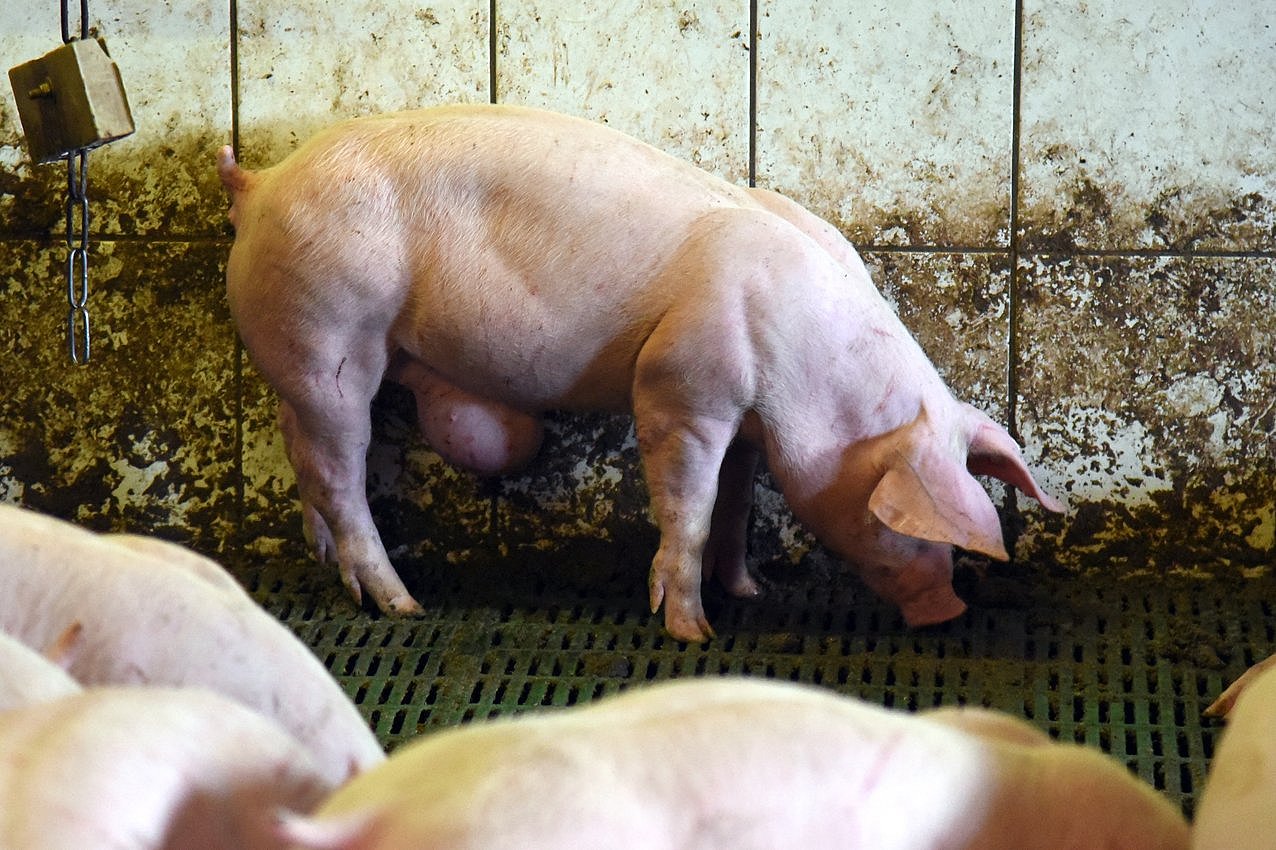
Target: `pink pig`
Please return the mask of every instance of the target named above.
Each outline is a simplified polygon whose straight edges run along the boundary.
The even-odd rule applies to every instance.
[[[55,647],[67,639],[71,623],[76,641],[66,661],[67,671],[84,685],[143,685],[202,686],[221,693],[276,719],[306,746],[333,785],[385,758],[380,745],[355,705],[305,644],[261,607],[217,564],[174,544],[142,537],[95,534],[62,521],[10,505],[0,504],[0,630],[33,647]]]
[[[39,653],[0,630],[0,712],[50,700],[79,692],[80,686],[66,671],[61,656],[75,641],[79,631],[78,626],[71,629],[52,646]]]
[[[306,749],[276,724],[228,698],[200,689],[134,687],[95,689],[0,714],[0,846],[8,850],[69,850],[73,848],[116,848],[120,850],[265,850],[278,846],[271,820],[279,806],[306,812],[334,787],[310,758]]]
[[[1212,760],[1193,826],[1192,850],[1273,850],[1276,846],[1276,736],[1272,733],[1276,718],[1276,655],[1251,667],[1206,714],[1226,714],[1227,724]]]
[[[420,610],[387,560],[364,493],[370,400],[385,377],[413,389],[425,440],[448,462],[488,475],[515,469],[533,457],[541,441],[540,413],[550,409],[632,411],[660,542],[648,580],[652,611],[664,603],[666,629],[676,638],[699,641],[713,634],[701,605],[700,580],[712,573],[738,596],[758,592],[743,559],[751,479],[761,454],[798,519],[835,552],[860,566],[866,584],[898,605],[909,624],[939,623],[965,610],[951,588],[951,545],[1006,559],[997,510],[971,472],[994,475],[1056,510],[1063,508],[1037,487],[1009,434],[982,413],[956,400],[874,285],[855,251],[833,227],[775,193],[739,188],[599,124],[523,108],[471,104],[351,120],[321,133],[273,169],[246,172],[225,147],[217,163],[237,233],[226,274],[231,312],[251,357],[280,396],[279,420],[298,481],[308,537],[320,560],[334,560],[356,600],[365,590],[386,613]]]
[[[475,724],[430,735],[395,751],[386,763],[357,777],[326,800],[312,816],[284,817],[280,832],[298,848],[383,850],[483,848],[487,850],[605,850],[609,848],[773,850],[1186,850],[1189,830],[1181,811],[1114,760],[1082,745],[1053,743],[1041,730],[992,711],[946,709],[913,716],[807,686],[745,679],[704,678],[645,687],[583,707]]]

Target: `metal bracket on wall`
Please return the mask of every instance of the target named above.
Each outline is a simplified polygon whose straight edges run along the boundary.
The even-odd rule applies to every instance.
[[[87,363],[90,357],[90,335],[88,306],[88,238],[90,217],[87,193],[87,151],[135,132],[135,127],[118,67],[110,58],[103,39],[89,36],[87,0],[81,0],[80,38],[70,36],[66,0],[62,0],[62,21],[63,45],[39,58],[9,69],[9,76],[31,159],[39,165],[63,159],[67,160],[66,239],[67,248],[66,279],[68,307],[67,340],[70,359],[77,364]]]

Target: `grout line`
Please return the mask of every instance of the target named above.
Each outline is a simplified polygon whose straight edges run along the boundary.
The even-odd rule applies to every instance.
[[[983,247],[964,245],[945,246],[931,245],[904,245],[869,243],[860,243],[856,242],[852,244],[859,253],[893,253],[935,255],[958,254],[991,255],[1008,255],[1010,251],[1009,247]]]
[[[230,37],[229,53],[230,71],[231,121],[231,144],[237,160],[240,155],[239,96],[239,41],[238,8],[237,0],[229,0],[229,15]]]
[[[233,336],[232,358],[234,397],[232,415],[234,423],[233,453],[234,459],[232,476],[234,488],[231,547],[233,556],[242,561],[247,549],[246,510],[246,489],[244,464],[246,416],[244,366],[245,352],[237,331]],[[241,151],[240,120],[239,27],[238,0],[229,0],[230,47],[231,123],[232,148],[238,160]],[[232,239],[222,237],[211,241],[215,243],[231,243]]]
[[[1022,252],[1019,201],[1020,192],[1022,76],[1023,34],[1023,0],[1016,0],[1013,43],[1012,106],[1009,245],[1010,274],[1008,296],[1008,354],[1006,379],[1007,393],[1007,430],[1019,443],[1017,398],[1019,385],[1020,353],[1019,325],[1021,316],[1021,288],[1023,281],[1018,267]],[[1016,503],[1008,497],[1008,504]]]
[[[1006,430],[1017,443],[1024,444],[1019,432],[1019,416],[1018,401],[1021,358],[1019,326],[1021,318],[1021,290],[1023,278],[1019,270],[1019,261],[1022,256],[1019,199],[1020,192],[1022,79],[1023,67],[1023,0],[1016,0],[1013,41],[1012,105],[1009,244],[1008,325],[1008,350],[1006,374],[1007,406]],[[1005,546],[1013,561],[1022,522],[1018,499],[1014,487],[1005,483],[1003,503],[1007,522]]]
[[[497,78],[497,0],[489,0],[488,6],[489,22],[488,45],[489,54],[488,71],[489,95],[489,103],[494,104],[498,103]]]
[[[1100,249],[1072,249],[1026,248],[1021,246],[1015,255],[1020,259],[1047,258],[1100,258],[1266,260],[1276,260],[1276,250],[1243,250],[1139,249],[1118,248]],[[1007,246],[993,247],[965,245],[902,245],[853,242],[855,249],[862,253],[886,253],[928,255],[964,255],[1009,256],[1013,250]],[[94,242],[146,242],[158,244],[221,244],[229,247],[233,242],[233,235],[209,234],[174,235],[142,233],[94,235]],[[62,244],[61,233],[30,232],[0,234],[0,243],[38,242],[56,246]]]
[[[749,0],[749,43],[748,94],[748,186],[756,187],[757,147],[757,83],[758,61],[758,7],[760,0]]]

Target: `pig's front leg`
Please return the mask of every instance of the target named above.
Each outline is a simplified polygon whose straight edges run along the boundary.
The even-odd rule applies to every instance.
[[[757,596],[760,590],[748,570],[746,561],[750,511],[752,506],[754,480],[760,457],[759,449],[737,438],[728,448],[718,476],[718,492],[713,511],[710,530],[703,556],[703,574],[706,579],[715,577],[732,596],[743,598]]]
[[[419,604],[412,598],[388,559],[372,518],[366,499],[366,453],[370,438],[370,420],[365,407],[362,417],[353,413],[346,419],[334,418],[334,408],[303,411],[281,399],[279,419],[291,465],[296,473],[308,539],[320,561],[335,559],[343,583],[357,603],[365,590],[383,613],[405,616],[422,612]]]
[[[709,531],[717,487],[717,472],[735,431],[734,423],[710,420],[687,420],[676,413],[654,408],[642,409],[636,404],[636,430],[655,519],[660,531],[660,543],[649,574],[649,599],[653,614],[664,604],[666,631],[677,640],[700,642],[715,636],[703,609],[701,591],[703,554]]]
[[[664,604],[666,631],[676,639],[699,642],[714,636],[703,609],[701,591],[704,550],[709,539],[720,470],[739,429],[743,412],[738,401],[750,392],[743,385],[751,371],[741,365],[748,352],[724,349],[724,341],[739,337],[740,316],[720,303],[708,286],[700,299],[690,299],[670,309],[644,344],[636,361],[633,396],[635,428],[660,542],[648,579],[652,612]]]

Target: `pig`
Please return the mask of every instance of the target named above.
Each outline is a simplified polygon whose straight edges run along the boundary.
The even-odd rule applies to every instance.
[[[129,536],[99,535],[45,515],[0,503],[0,629],[30,646],[47,647],[61,636],[68,623],[77,623],[82,631],[66,670],[85,686],[147,684],[210,687],[276,719],[309,748],[333,784],[384,759],[384,753],[362,715],[306,645],[260,607],[219,565],[172,543]]]
[[[1237,690],[1226,714],[1227,724],[1214,755],[1194,819],[1191,847],[1195,850],[1273,850],[1276,846],[1276,738],[1273,734],[1273,725],[1276,720],[1276,665],[1270,658],[1249,670],[1242,688]]]
[[[200,688],[103,687],[0,714],[0,845],[9,850],[48,850],[52,848],[115,848],[119,850],[188,849],[264,850],[279,847],[273,823],[277,808],[308,811],[335,787],[310,757],[310,753],[278,724],[230,699]]]
[[[858,565],[866,585],[898,606],[910,626],[946,621],[966,609],[951,587],[952,546],[1007,560],[997,511],[973,473],[998,477],[1057,512],[1063,506],[1037,486],[1010,435],[981,411],[957,401],[878,290],[854,249],[833,226],[779,194],[738,187],[605,126],[554,113],[505,105],[456,105],[353,119],[321,132],[276,166],[255,172],[239,167],[229,146],[219,151],[218,172],[231,197],[229,217],[236,234],[227,266],[227,293],[234,322],[255,366],[279,394],[278,420],[299,490],[306,536],[320,562],[333,561],[356,602],[366,592],[384,613],[413,614],[421,610],[388,560],[367,504],[365,485],[371,398],[387,378],[413,391],[423,438],[445,461],[487,476],[515,471],[530,461],[542,441],[541,415],[548,410],[631,412],[660,542],[648,576],[649,604],[675,639],[700,642],[713,635],[701,601],[701,579],[712,575],[739,597],[759,592],[745,562],[750,486],[763,458],[796,517],[836,554]]]
[[[1271,656],[1266,659],[1253,665],[1235,681],[1224,690],[1215,701],[1203,711],[1203,715],[1209,717],[1228,717],[1239,696],[1263,673],[1276,666],[1276,656]]]
[[[20,642],[4,632],[0,632],[0,712],[79,692],[80,686],[66,671],[62,664],[62,657],[68,654],[80,633],[77,623],[42,654]]]
[[[484,722],[430,734],[395,751],[383,765],[359,776],[330,796],[312,815],[281,816],[279,832],[292,848],[382,850],[483,848],[487,850],[646,848],[857,850],[1180,850],[1188,845],[1188,825],[1177,807],[1104,754],[1077,744],[1057,744],[1024,722],[986,710],[941,710],[912,716],[811,686],[738,677],[706,677],[637,688],[586,706]]]

